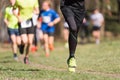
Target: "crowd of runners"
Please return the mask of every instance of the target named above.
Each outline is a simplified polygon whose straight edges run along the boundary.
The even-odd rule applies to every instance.
[[[10,6],[6,7],[5,12],[4,21],[7,26],[8,32],[11,42],[12,46],[13,56],[15,60],[18,60],[17,52],[19,49],[20,54],[25,54],[24,58],[23,60],[25,64],[29,64],[29,55],[30,51],[33,51],[38,49],[37,44],[38,46],[37,41],[40,40],[41,47],[43,47],[44,51],[47,58],[50,54],[51,53],[49,52],[54,50],[54,41],[55,25],[60,22],[61,19],[59,15],[56,11],[51,8],[51,1],[49,0],[44,0],[41,6],[43,7],[40,10],[38,0],[9,0],[11,4]],[[77,38],[79,30],[80,29],[82,28],[86,34],[87,37],[89,35],[88,28],[90,22],[88,22],[88,18],[85,17],[85,4],[84,0],[59,0],[61,1],[60,5],[61,4],[60,8],[62,12],[65,19],[64,24],[64,31],[65,47],[70,49],[69,50],[70,55],[67,61],[69,71],[74,72],[75,72],[76,65],[75,52],[77,44]],[[93,27],[92,32],[93,30],[93,37],[95,38],[96,42],[96,44],[100,44],[100,29],[102,25],[103,27],[104,22],[104,18],[102,14],[99,11],[99,9],[95,8],[90,16],[90,20]],[[82,39],[85,37],[81,37]]]

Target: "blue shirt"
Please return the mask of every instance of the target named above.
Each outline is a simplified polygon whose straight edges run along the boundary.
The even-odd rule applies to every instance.
[[[53,21],[60,16],[52,9],[51,9],[47,11],[43,10],[41,10],[39,16],[40,17],[42,18],[42,27],[51,27],[47,25],[49,24],[48,23],[52,22]],[[52,27],[54,27],[53,25]]]
[[[42,24],[41,28],[42,30],[47,32],[48,31],[49,33],[49,30],[53,32],[55,29],[55,27],[53,26],[48,26],[48,23],[52,22],[57,18],[60,16],[52,9],[47,10],[49,11],[41,10],[41,11],[39,15],[40,18],[41,16],[42,20]]]

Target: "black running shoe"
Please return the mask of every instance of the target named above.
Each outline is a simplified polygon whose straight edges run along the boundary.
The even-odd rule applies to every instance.
[[[20,45],[19,50],[20,54],[23,54],[24,53],[24,49],[25,45]]]
[[[24,59],[24,63],[27,64],[29,64],[29,60],[28,57],[25,57]]]

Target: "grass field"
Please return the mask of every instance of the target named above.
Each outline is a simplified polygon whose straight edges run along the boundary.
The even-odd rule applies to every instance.
[[[35,53],[30,55],[30,64],[28,65],[23,64],[22,60],[23,56],[21,55],[19,55],[20,61],[18,62],[14,61],[12,57],[12,53],[10,47],[10,45],[6,47],[5,46],[0,48],[0,80],[120,80],[120,40],[115,40],[113,41],[107,40],[103,42],[99,45],[90,44],[84,45],[78,45],[76,53],[77,65],[77,72],[75,73],[71,73],[67,71],[67,69],[66,60],[68,56],[68,50],[63,47],[64,45],[59,42],[58,41],[55,45],[56,47],[55,51],[51,52],[51,53],[50,57],[46,58],[42,49],[39,49],[38,52]]]

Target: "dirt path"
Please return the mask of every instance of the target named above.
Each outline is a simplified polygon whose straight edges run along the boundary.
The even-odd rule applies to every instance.
[[[87,70],[89,71],[79,71],[75,72],[79,74],[80,73],[85,73],[94,75],[98,75],[106,77],[116,78],[120,79],[120,74],[111,73],[107,73],[94,71]],[[34,63],[31,63],[30,66],[32,67],[36,67],[38,69],[42,69],[54,71],[58,71],[63,72],[67,71],[67,69],[62,69],[50,66],[43,65]]]
[[[81,73],[87,74],[98,75],[106,77],[116,78],[120,79],[120,74],[110,73],[101,72],[88,70],[86,71],[77,71],[76,73],[80,74]],[[36,68],[37,69],[42,69],[54,71],[67,72],[67,69],[58,68],[56,67],[43,65],[36,63],[31,62],[29,65],[32,67]],[[0,48],[1,52],[5,52],[6,48],[8,50],[10,50],[10,47],[8,47],[2,48],[4,47]],[[24,63],[23,62],[23,59],[22,61],[23,57],[24,56],[20,56],[20,62]],[[61,48],[57,48],[57,50],[63,50],[64,49],[62,46]],[[34,54],[35,57],[36,55],[36,57],[41,55],[37,53],[38,54]],[[25,79],[21,79],[19,80],[23,80]],[[18,80],[20,79],[15,79]],[[7,79],[6,78],[6,80],[7,80]]]

